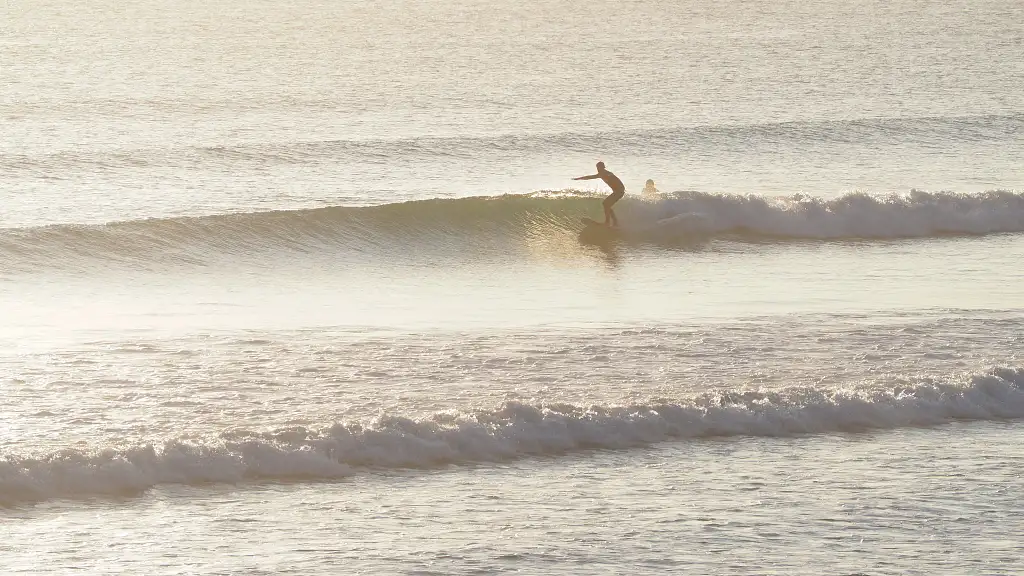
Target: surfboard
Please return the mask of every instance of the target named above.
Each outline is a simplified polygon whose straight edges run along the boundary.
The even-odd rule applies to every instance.
[[[606,229],[612,231],[618,230],[618,229],[606,225],[602,222],[597,221],[587,217],[582,217],[581,221],[585,226],[590,227],[598,227]]]
[[[582,242],[601,244],[622,240],[672,245],[691,245],[705,242],[714,234],[713,221],[707,215],[700,213],[686,212],[657,220],[652,223],[633,225],[626,229],[608,226],[603,223],[587,217],[582,217],[583,228],[579,233]]]
[[[599,222],[589,218],[584,217],[580,219],[584,225],[578,236],[582,242],[587,244],[606,245],[621,238],[621,231],[617,228],[606,226],[603,222]]]

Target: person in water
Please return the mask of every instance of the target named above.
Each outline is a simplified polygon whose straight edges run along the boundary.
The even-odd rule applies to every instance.
[[[658,196],[659,192],[655,185],[654,179],[648,179],[645,184],[645,187],[642,191],[642,196],[649,198]]]
[[[597,174],[573,178],[573,180],[587,180],[599,178],[603,180],[612,190],[612,194],[605,198],[602,203],[604,210],[606,226],[618,227],[618,220],[612,208],[613,205],[625,195],[625,188],[621,180],[611,172],[606,170],[603,161],[596,164],[597,170]]]

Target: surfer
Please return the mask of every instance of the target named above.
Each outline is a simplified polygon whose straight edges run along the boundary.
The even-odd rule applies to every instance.
[[[573,180],[587,180],[599,178],[603,180],[612,190],[612,194],[605,198],[602,203],[604,209],[605,219],[604,225],[608,226],[610,222],[612,227],[618,227],[618,220],[612,208],[613,205],[625,195],[625,188],[621,180],[611,172],[606,170],[603,161],[596,164],[597,170],[597,174],[573,178]]]

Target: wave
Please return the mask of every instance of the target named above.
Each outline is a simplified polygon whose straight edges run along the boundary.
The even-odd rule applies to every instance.
[[[355,252],[374,255],[452,257],[471,252],[491,251],[506,254],[532,238],[579,234],[581,216],[597,216],[601,205],[595,196],[565,191],[517,195],[425,200],[366,207],[338,207],[127,221],[96,225],[58,225],[0,230],[0,273],[36,270],[44,266],[73,267],[77,264],[92,266],[99,262],[128,262],[137,267],[222,262],[240,258],[263,258],[269,253]],[[629,195],[616,207],[627,241],[669,243],[720,238],[740,241],[793,240],[893,239],[1024,232],[1024,192],[995,191],[979,194],[913,192],[903,195],[873,196],[855,192],[830,200],[799,195],[787,197],[681,192],[647,199]]]
[[[976,194],[912,191],[908,194],[877,196],[861,193],[850,193],[831,199],[799,195],[784,197],[695,193],[678,194],[637,206],[640,223],[663,221],[681,214],[699,214],[704,216],[705,231],[714,235],[744,236],[754,239],[833,240],[927,238],[954,235],[979,235],[1024,232],[1024,193],[1003,190]]]
[[[206,440],[171,439],[160,445],[112,446],[94,450],[68,449],[40,456],[5,455],[0,461],[0,505],[10,506],[49,499],[134,494],[162,484],[201,484],[273,481],[328,481],[374,470],[427,469],[463,464],[500,462],[538,456],[556,456],[600,449],[626,449],[666,441],[710,437],[760,436],[770,437],[939,425],[956,421],[1018,419],[1024,417],[1024,368],[997,368],[953,382],[927,380],[898,387],[865,386],[847,390],[826,390],[800,387],[770,391],[740,391],[708,393],[680,401],[614,406],[536,405],[509,402],[495,410],[442,413],[418,420],[399,416],[384,416],[369,424],[339,423],[318,430],[299,427],[268,431],[229,430]]]
[[[452,159],[479,159],[484,155],[499,157],[578,153],[612,155],[631,154],[641,148],[649,156],[669,155],[675,157],[687,151],[703,155],[715,155],[747,150],[776,150],[782,147],[799,151],[827,146],[840,151],[851,146],[885,147],[900,142],[913,142],[941,149],[953,142],[1017,142],[1024,131],[1024,114],[941,117],[873,118],[631,129],[599,132],[516,133],[481,136],[419,136],[389,139],[346,139],[227,144],[139,149],[98,149],[80,148],[38,154],[0,153],[0,170],[3,174],[46,177],[77,171],[104,173],[155,168],[198,169],[236,173],[240,168],[260,169],[275,165],[303,165],[353,163],[389,164],[419,161],[432,163]]]

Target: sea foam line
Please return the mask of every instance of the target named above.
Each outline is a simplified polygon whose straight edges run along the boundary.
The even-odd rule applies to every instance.
[[[328,481],[375,469],[426,469],[455,464],[506,461],[541,455],[560,455],[595,449],[625,449],[664,441],[715,436],[776,436],[937,425],[959,420],[1015,419],[1024,417],[1024,368],[999,368],[955,382],[925,381],[897,388],[872,386],[841,390],[805,388],[708,393],[682,401],[618,406],[534,405],[510,402],[497,409],[465,413],[440,413],[421,419],[386,415],[367,425],[338,423],[321,429],[299,427],[263,432],[236,429],[202,441],[171,439],[160,445],[112,446],[91,450],[67,449],[35,457],[7,454],[0,458],[0,506],[52,499],[139,493],[159,484],[201,484],[270,481]]]

